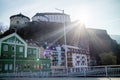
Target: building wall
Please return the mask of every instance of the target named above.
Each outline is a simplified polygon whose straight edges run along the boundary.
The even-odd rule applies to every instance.
[[[29,72],[34,71],[32,72],[37,71],[43,70],[46,71],[50,70],[50,60],[48,59],[44,59],[34,60],[28,59],[22,58],[24,59],[16,59],[16,72],[25,72],[23,71]],[[0,59],[0,73],[13,72],[14,70],[14,60],[12,59]]]
[[[87,55],[83,54],[72,54],[72,60],[73,66],[74,68],[83,67],[87,67],[88,66],[87,61]]]
[[[70,16],[66,15],[46,15],[42,16],[44,15],[38,15],[40,16],[36,16],[32,17],[32,21],[43,21],[56,22],[60,22],[61,23],[66,22],[70,22]]]
[[[1,44],[0,43],[1,48],[0,53],[2,58],[3,56],[4,58],[7,57],[5,58],[10,57],[12,58],[14,55],[14,54],[18,54],[17,55],[16,57],[21,58],[25,57],[25,51],[26,47],[25,49],[25,44],[16,37],[14,36],[12,36],[0,42]]]
[[[27,49],[27,57],[32,59],[39,58],[40,58],[39,53],[39,48],[37,47],[30,47],[30,45]]]
[[[77,47],[72,46],[68,46],[67,44],[67,62],[68,66],[67,64],[68,68],[72,68],[85,67],[89,66],[89,54],[87,50],[85,49],[81,49]]]
[[[10,27],[13,28],[13,27],[20,28],[24,26],[29,22],[31,21],[28,19],[29,18],[17,16],[10,19]]]
[[[15,57],[19,58],[23,58],[25,53],[25,46],[23,45],[16,45],[12,44],[2,43],[1,46],[1,54],[2,52],[1,57],[6,58],[13,58],[14,56],[14,54],[18,55]],[[15,49],[16,49],[16,50],[15,51]]]
[[[28,44],[24,42],[21,38],[16,35],[16,33],[14,33],[12,34],[7,36],[1,39],[0,40],[0,73],[7,72],[13,72],[14,68],[14,57],[16,60],[16,66],[15,68],[17,72],[26,71],[35,71],[46,70],[50,70],[50,59],[44,59],[39,57],[39,48],[37,47],[25,45]],[[16,57],[13,55],[16,54]],[[27,50],[27,54],[25,54],[26,52]]]
[[[32,19],[32,21],[38,21],[36,22],[43,21],[49,21],[49,19],[48,19],[44,16],[34,16]]]

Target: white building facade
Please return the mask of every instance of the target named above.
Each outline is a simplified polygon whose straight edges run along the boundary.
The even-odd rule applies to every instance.
[[[70,16],[66,14],[60,13],[35,13],[37,14],[32,17],[32,21],[39,21],[37,22],[41,21],[52,22],[60,22],[58,23],[70,22],[71,20],[70,21]]]
[[[51,67],[54,71],[52,72],[61,72],[59,71],[64,72],[66,68],[67,68],[70,73],[71,72],[81,72],[85,70],[87,70],[87,69],[90,64],[90,56],[89,51],[88,51],[85,49],[80,48],[78,47],[67,45],[66,44],[67,49],[67,53],[64,53],[66,52],[59,49],[59,48],[54,52],[53,53],[51,57],[52,57],[51,60],[52,62]],[[62,46],[64,50],[65,48],[64,44],[63,46]],[[68,66],[66,67],[66,64]],[[60,54],[59,52],[60,50]]]
[[[73,67],[75,68],[84,67],[88,67],[87,60],[87,55],[85,54],[72,54],[72,59]]]

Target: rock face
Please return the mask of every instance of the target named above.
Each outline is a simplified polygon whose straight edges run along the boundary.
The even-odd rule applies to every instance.
[[[119,56],[118,52],[119,54],[118,50],[119,52],[118,47],[118,45],[114,39],[113,41],[107,33],[106,30],[94,29],[87,29],[87,30],[89,37],[89,44],[91,57],[94,62],[92,63],[99,65],[100,65],[100,64],[99,60],[100,62],[99,54],[106,52],[107,53],[108,52],[112,52],[110,51],[114,52],[117,57]],[[119,64],[119,58],[116,59],[118,59],[117,61]]]

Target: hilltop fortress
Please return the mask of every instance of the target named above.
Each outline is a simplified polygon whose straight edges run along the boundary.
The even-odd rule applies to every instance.
[[[32,21],[41,22],[39,21],[50,22],[64,23],[68,23],[71,22],[70,17],[69,15],[61,13],[37,13],[32,17]],[[20,28],[24,26],[26,26],[26,23],[27,25],[30,21],[30,18],[20,13],[21,14],[13,15],[10,17],[10,28],[15,28],[13,27],[17,28]]]

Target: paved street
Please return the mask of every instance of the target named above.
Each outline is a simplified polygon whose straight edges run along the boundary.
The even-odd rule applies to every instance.
[[[120,80],[120,78],[70,78],[72,77],[67,78],[63,77],[65,78],[60,77],[62,78],[15,78],[17,79],[13,78],[5,79],[0,79],[1,80]]]

